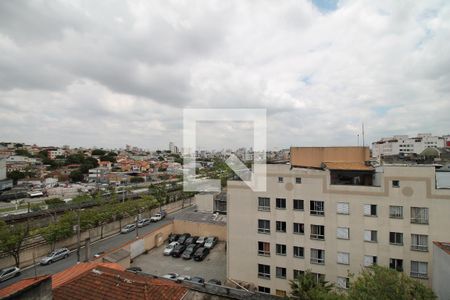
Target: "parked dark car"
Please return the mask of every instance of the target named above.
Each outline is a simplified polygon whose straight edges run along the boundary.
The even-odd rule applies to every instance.
[[[211,284],[218,285],[222,285],[221,281],[216,279],[211,279],[206,283]]]
[[[209,253],[209,249],[204,247],[200,247],[202,248],[197,249],[193,257],[195,261],[200,261],[204,260],[204,259]]]
[[[186,234],[181,235],[178,240],[178,241],[180,244],[184,244],[186,242],[186,238],[187,240],[191,235],[188,233],[184,233]]]
[[[186,245],[182,244],[180,244],[176,246],[175,247],[172,252],[172,254],[171,252],[172,257],[180,257],[186,248]]]
[[[126,271],[135,272],[142,272],[142,268],[141,267],[133,266],[135,267],[130,267],[126,269]]]
[[[190,236],[192,237],[187,238],[185,242],[185,244],[189,245],[191,244],[195,244],[198,238],[198,236]]]
[[[206,281],[201,277],[196,276],[194,277],[193,277],[189,280],[192,282],[200,284],[202,284]]]
[[[171,233],[169,236],[168,241],[170,243],[175,241],[179,241],[178,240],[180,236],[179,234],[175,234]]]
[[[192,257],[196,251],[200,246],[200,245],[195,244],[191,244],[189,245],[188,245],[182,255],[182,258],[187,260],[192,258]]]

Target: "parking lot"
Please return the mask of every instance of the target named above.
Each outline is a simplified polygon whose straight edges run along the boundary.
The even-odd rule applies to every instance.
[[[157,248],[153,249],[146,254],[143,254],[133,260],[132,266],[138,266],[142,268],[143,272],[161,276],[172,272],[180,274],[178,275],[200,276],[206,280],[217,279],[224,283],[226,279],[226,263],[225,242],[219,242],[210,252],[208,256],[203,261],[185,260],[181,258],[175,258],[171,256],[164,256],[163,251],[167,244]]]

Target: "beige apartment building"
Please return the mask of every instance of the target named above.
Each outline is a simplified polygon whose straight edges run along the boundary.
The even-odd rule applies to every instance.
[[[253,192],[243,181],[228,181],[228,216],[227,277],[238,282],[252,284],[261,292],[280,295],[289,294],[290,289],[289,282],[295,276],[308,269],[343,288],[349,285],[349,273],[358,274],[361,269],[374,263],[402,271],[430,286],[432,281],[432,241],[450,241],[450,189],[436,189],[435,167],[431,166],[410,166],[388,165],[374,167],[368,163],[369,149],[361,147],[337,147],[333,148],[291,148],[291,164],[279,164],[267,165],[267,192]]]

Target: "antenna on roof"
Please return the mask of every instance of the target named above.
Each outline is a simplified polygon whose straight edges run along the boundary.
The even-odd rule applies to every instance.
[[[364,123],[362,123],[362,144],[363,148],[365,146],[365,142],[364,127]]]
[[[357,134],[357,145],[359,148],[359,134]]]

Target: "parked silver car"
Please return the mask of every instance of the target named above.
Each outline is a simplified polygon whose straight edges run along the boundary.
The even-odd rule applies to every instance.
[[[66,248],[63,248],[55,250],[48,255],[42,259],[41,259],[40,263],[41,265],[45,265],[50,264],[61,259],[67,258],[70,254],[70,250]]]
[[[0,282],[7,280],[20,275],[20,269],[17,267],[11,267],[7,268],[0,270]]]
[[[123,233],[123,234],[131,232],[135,230],[136,229],[136,225],[134,224],[129,224],[125,226],[121,229],[121,233]]]

